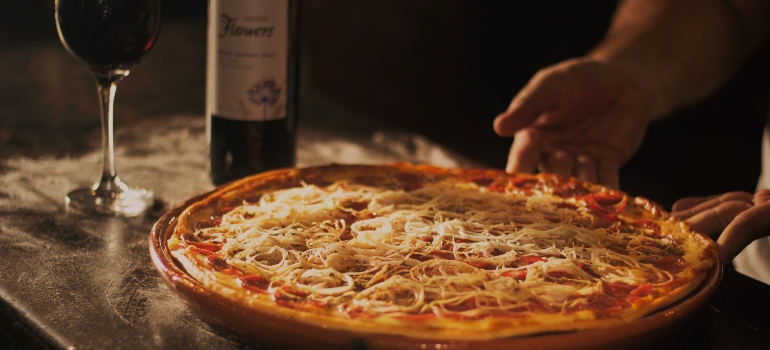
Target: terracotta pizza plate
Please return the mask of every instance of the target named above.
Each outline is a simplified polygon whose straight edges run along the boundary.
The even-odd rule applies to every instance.
[[[249,308],[210,290],[189,275],[171,256],[166,243],[171,234],[176,219],[186,207],[208,195],[204,194],[192,198],[163,215],[153,227],[150,237],[150,253],[154,264],[159,271],[168,287],[187,303],[204,321],[269,349],[405,349],[482,349],[486,350],[507,349],[605,349],[638,348],[673,332],[694,313],[707,302],[719,285],[722,275],[722,265],[717,263],[700,286],[680,302],[641,319],[617,326],[582,331],[542,334],[533,336],[473,341],[424,339],[369,333],[352,332],[319,325],[312,325],[300,323],[290,317],[280,317],[255,307]]]

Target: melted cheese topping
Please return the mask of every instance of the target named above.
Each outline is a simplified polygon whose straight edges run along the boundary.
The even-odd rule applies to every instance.
[[[475,318],[497,313],[566,313],[588,308],[593,296],[612,285],[626,286],[629,290],[650,283],[663,284],[673,279],[671,274],[643,260],[647,255],[664,253],[665,239],[646,237],[617,223],[606,228],[591,228],[592,215],[574,209],[577,200],[545,195],[532,196],[491,192],[487,188],[470,183],[446,181],[428,184],[411,192],[340,182],[324,187],[312,185],[275,191],[264,195],[258,203],[238,207],[223,215],[220,225],[195,231],[195,240],[222,245],[216,254],[245,275],[257,275],[269,282],[262,287],[277,300],[301,302],[328,308],[331,312],[349,316],[364,315],[403,317],[422,314],[453,315]]]

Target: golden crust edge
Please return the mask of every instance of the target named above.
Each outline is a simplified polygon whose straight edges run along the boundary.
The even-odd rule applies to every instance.
[[[235,303],[248,300],[247,304],[252,308],[259,307],[258,312],[266,312],[265,308],[274,316],[295,319],[307,324],[325,328],[329,327],[359,333],[363,327],[368,332],[386,335],[395,335],[433,339],[451,339],[485,340],[535,335],[544,333],[577,331],[620,324],[647,316],[665,307],[679,302],[688,294],[699,287],[716,261],[716,250],[714,242],[706,236],[693,230],[686,222],[675,219],[682,227],[682,233],[696,237],[693,241],[704,247],[703,251],[714,259],[699,260],[699,264],[693,270],[697,272],[691,282],[674,289],[663,298],[656,298],[633,312],[624,314],[622,318],[584,320],[577,322],[565,322],[560,325],[563,320],[572,321],[575,317],[566,317],[558,321],[551,315],[547,315],[552,322],[520,325],[515,325],[513,330],[484,333],[473,330],[468,331],[448,330],[444,331],[430,328],[423,332],[418,332],[403,330],[403,326],[392,326],[382,323],[365,323],[343,318],[286,308],[254,298],[242,298],[244,291],[225,286],[213,276],[211,271],[198,269],[196,264],[190,262],[184,254],[170,249],[171,253],[183,266],[185,271],[198,281],[201,279],[215,281],[206,287]],[[547,179],[554,175],[510,174],[492,169],[455,169],[451,171],[439,167],[406,163],[395,163],[387,165],[336,164],[298,169],[294,168],[280,169],[258,174],[231,182],[216,189],[208,194],[202,199],[184,209],[174,230],[174,236],[198,208],[203,207],[220,198],[225,193],[245,191],[263,184],[310,169],[318,171],[325,169],[351,171],[362,168],[368,169],[385,168],[395,170],[418,171],[426,171],[435,176],[459,177],[477,172],[481,174],[509,176],[518,176]],[[667,211],[656,203],[646,198],[631,196],[622,191],[607,188],[601,185],[581,181],[589,190],[614,191],[624,195],[660,220],[672,218]]]

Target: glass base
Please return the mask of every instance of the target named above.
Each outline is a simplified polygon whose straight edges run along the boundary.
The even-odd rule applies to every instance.
[[[116,182],[101,182],[96,184],[91,188],[74,190],[67,195],[65,200],[68,208],[85,213],[121,217],[128,217],[137,216],[151,207],[154,203],[154,193],[150,190],[132,187],[125,184],[116,179]]]

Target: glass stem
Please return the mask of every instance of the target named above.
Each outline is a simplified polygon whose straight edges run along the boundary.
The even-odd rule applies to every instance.
[[[125,75],[123,74],[115,74],[104,76],[96,76],[97,85],[101,101],[100,107],[102,135],[103,169],[102,177],[98,187],[107,190],[113,190],[119,187],[115,166],[114,147],[114,124],[113,107],[117,83],[121,81]]]

